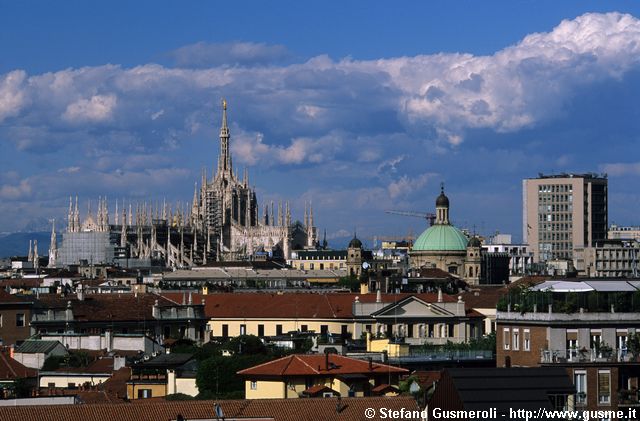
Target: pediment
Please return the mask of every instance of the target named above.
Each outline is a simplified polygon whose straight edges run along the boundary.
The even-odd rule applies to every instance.
[[[454,314],[439,306],[438,303],[428,303],[416,297],[408,297],[408,298],[387,306],[378,311],[373,314],[376,317],[382,317],[386,318],[390,317],[399,318],[413,318],[446,317],[454,316]]]

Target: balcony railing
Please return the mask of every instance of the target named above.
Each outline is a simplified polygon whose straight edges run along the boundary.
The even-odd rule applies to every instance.
[[[630,362],[634,360],[632,356],[625,348],[620,349],[613,349],[610,351],[599,351],[595,349],[580,349],[558,350],[541,350],[541,363],[545,364],[562,363],[586,363],[609,362],[615,362],[619,363]]]

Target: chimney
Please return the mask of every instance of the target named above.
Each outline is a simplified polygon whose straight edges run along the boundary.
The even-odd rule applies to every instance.
[[[107,352],[111,352],[113,349],[113,340],[112,331],[109,329],[108,328],[105,332],[105,343]]]
[[[368,363],[369,371],[373,371],[373,366],[372,357],[368,357]]]
[[[328,353],[326,349],[325,351],[325,370],[329,371],[329,351]]]
[[[456,311],[457,309],[457,314],[463,316],[466,314],[465,309],[465,304],[463,300],[462,301],[462,296],[458,296],[457,304]]]
[[[79,283],[76,290],[77,292],[77,297],[79,301],[84,301],[84,295],[83,286],[80,282],[80,285]]]
[[[376,293],[376,303],[382,303],[381,291],[379,288]]]
[[[443,301],[443,297],[441,288],[438,288],[437,302],[440,303],[444,302]]]
[[[65,319],[66,321],[70,321],[73,320],[73,314],[71,301],[67,301],[67,307],[65,313]]]
[[[159,306],[159,301],[157,300],[156,299],[152,308],[152,317],[156,319],[158,319],[160,315]]]

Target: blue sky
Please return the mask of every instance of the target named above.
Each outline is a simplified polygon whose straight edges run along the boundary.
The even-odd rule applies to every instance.
[[[218,153],[219,101],[228,98],[234,162],[240,169],[247,165],[261,200],[289,200],[300,217],[306,200],[313,200],[318,226],[340,242],[356,227],[366,241],[374,235],[418,233],[425,227],[422,220],[385,215],[384,209],[431,211],[441,181],[445,181],[455,224],[488,234],[497,230],[521,236],[521,178],[560,171],[609,173],[611,222],[639,225],[640,119],[640,3],[628,1],[509,1],[499,2],[449,1],[389,3],[385,2],[188,2],[0,2],[0,215],[0,231],[15,231],[32,222],[65,216],[68,196],[78,194],[83,201],[106,195],[113,200],[189,201],[203,165],[210,171]]]

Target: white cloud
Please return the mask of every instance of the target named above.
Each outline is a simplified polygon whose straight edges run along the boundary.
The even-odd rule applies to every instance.
[[[635,176],[640,175],[640,162],[636,162],[634,163],[608,163],[601,166],[601,170],[609,175],[614,176],[623,176],[630,175]]]
[[[232,152],[237,162],[249,165],[263,164],[268,166],[276,164],[286,164],[298,165],[306,162],[316,164],[321,163],[334,157],[342,147],[343,140],[338,134],[332,133],[317,139],[307,138],[294,138],[287,146],[271,145],[264,143],[264,135],[260,133],[248,133],[238,129],[238,134],[233,135]]]
[[[8,117],[16,116],[21,110],[26,103],[26,99],[24,83],[26,79],[26,72],[19,70],[17,70],[0,77],[0,122],[1,122]]]
[[[7,200],[12,200],[23,199],[31,195],[32,189],[31,183],[26,178],[18,183],[13,185],[7,184],[0,186],[0,198]]]
[[[390,198],[395,200],[395,199],[408,196],[416,191],[421,190],[434,175],[435,174],[422,174],[417,177],[409,177],[405,175],[389,184],[387,188]]]
[[[88,99],[80,99],[68,105],[63,115],[64,119],[71,122],[99,122],[111,119],[114,110],[117,104],[117,99],[115,95],[95,95]]]

